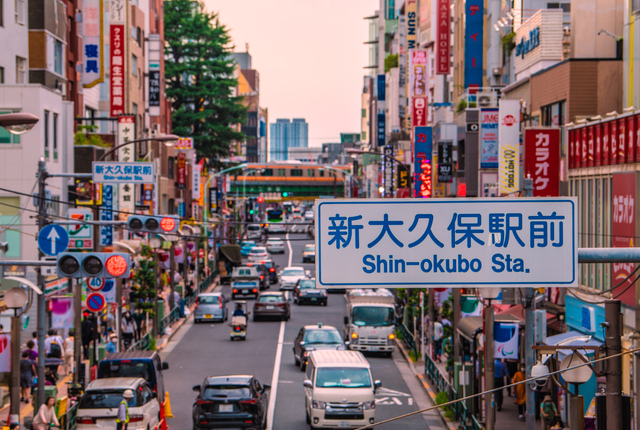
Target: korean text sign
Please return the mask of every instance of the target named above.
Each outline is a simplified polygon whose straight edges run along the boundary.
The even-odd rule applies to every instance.
[[[374,287],[379,286],[494,286],[513,287],[525,285],[556,286],[572,287],[577,285],[577,198],[462,199],[397,199],[391,202],[375,199],[330,199],[316,200],[316,268],[318,282],[324,286]]]
[[[533,197],[554,197],[559,196],[560,172],[560,130],[556,128],[547,128],[543,129],[525,129],[525,177],[529,177],[533,179]]]

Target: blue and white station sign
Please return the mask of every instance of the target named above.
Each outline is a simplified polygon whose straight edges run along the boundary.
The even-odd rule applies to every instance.
[[[141,184],[155,183],[155,164],[150,162],[92,162],[92,178],[94,183],[113,184],[118,183]]]
[[[577,202],[575,198],[525,198],[501,199],[396,199],[392,200],[372,199],[344,199],[316,200],[316,269],[318,282],[324,286],[365,287],[388,286],[416,287],[435,286],[498,286],[502,287],[541,286],[577,286]]]
[[[62,226],[54,224],[50,224],[40,229],[38,236],[38,246],[43,253],[49,256],[56,256],[60,253],[64,252],[69,246],[69,236],[67,230]]]

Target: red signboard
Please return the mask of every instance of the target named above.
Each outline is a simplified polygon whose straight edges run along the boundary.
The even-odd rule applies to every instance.
[[[533,197],[552,197],[559,196],[560,172],[560,130],[556,128],[532,128],[525,130],[525,177],[529,177],[533,179]]]
[[[177,158],[177,182],[179,188],[184,188],[186,183],[186,153],[180,151]]]
[[[617,119],[618,135],[618,163],[622,164],[626,162],[627,149],[626,146],[626,123],[625,119]]]
[[[634,137],[635,132],[634,121],[634,116],[630,116],[622,120],[625,122],[626,138],[626,163],[633,163],[635,160],[635,141]]]
[[[634,238],[636,234],[635,221],[635,210],[636,206],[635,201],[636,194],[637,172],[631,172],[627,173],[614,173],[612,176],[612,247],[634,247]],[[629,288],[632,280],[627,280],[612,292],[613,296],[631,307],[635,307],[635,288]],[[635,263],[614,263],[612,266],[612,287],[623,281],[635,268]]]
[[[427,126],[428,113],[427,104],[427,97],[412,97],[412,124],[414,127]]]
[[[449,0],[437,0],[436,51],[436,74],[442,74],[446,75],[450,73],[450,69],[451,45],[450,41],[451,27],[451,8]]]
[[[587,138],[587,166],[589,167],[593,167],[594,163],[595,144],[595,140],[594,127],[588,127],[587,132],[588,133]]]
[[[581,129],[580,138],[580,167],[586,167],[588,163],[588,151],[587,147],[588,141],[588,129],[589,128],[585,127]]]
[[[597,124],[594,126],[595,130],[595,156],[594,165],[599,167],[602,163],[602,128],[601,124]]]
[[[610,122],[610,148],[611,152],[610,163],[613,164],[618,164],[618,140],[617,123],[615,120]]]
[[[126,40],[125,35],[124,25],[117,25],[111,24],[110,27],[110,116],[115,117],[125,113],[125,44]]]
[[[607,122],[602,124],[602,137],[603,141],[602,156],[602,165],[610,165],[610,131],[609,133],[610,126],[609,122]]]

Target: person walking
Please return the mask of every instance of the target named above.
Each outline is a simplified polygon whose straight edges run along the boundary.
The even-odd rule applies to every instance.
[[[123,341],[123,349],[126,350],[131,345],[135,335],[136,328],[136,324],[129,310],[127,310],[122,318],[121,323],[121,329]]]
[[[519,419],[523,421],[525,420],[526,404],[526,384],[519,382],[526,381],[526,368],[524,364],[521,364],[519,371],[516,372],[512,380],[512,384],[521,383],[512,388],[516,397],[515,403],[518,408]]]
[[[35,343],[33,340],[29,340],[28,342],[27,340],[25,352],[29,352],[29,359],[35,362],[38,357],[38,354]]]
[[[34,418],[32,425],[33,425],[33,430],[49,430],[53,428],[59,428],[60,424],[56,416],[54,405],[55,405],[55,398],[51,396],[48,396],[44,404],[42,404],[38,412]]]
[[[116,422],[116,430],[126,430],[128,426],[129,418],[128,402],[134,397],[132,389],[126,389],[123,393],[123,399],[120,403],[118,410]]]
[[[117,337],[115,334],[111,334],[111,335],[107,344],[106,345],[106,352],[109,353],[113,353],[117,352]]]
[[[83,349],[83,356],[85,360],[89,360],[89,349],[90,345],[94,338],[95,328],[89,316],[88,311],[83,314],[84,318],[81,324],[81,337]]]
[[[75,343],[74,337],[75,333],[74,329],[70,329],[67,337],[64,341],[64,352],[65,370],[65,374],[69,374],[73,371],[74,361],[73,362],[74,356],[74,341]]]
[[[541,430],[549,430],[555,423],[559,417],[559,413],[555,404],[552,399],[550,395],[546,395],[543,400],[540,406]]]
[[[30,390],[33,385],[34,378],[36,374],[36,370],[34,361],[30,359],[30,354],[28,350],[24,350],[22,354],[20,362],[20,377],[21,401],[27,403],[29,402]]]
[[[506,364],[500,359],[495,359],[495,371],[494,376],[495,398],[497,408],[498,412],[502,410],[503,398],[503,388],[505,384],[505,377],[509,378],[509,373]]]
[[[437,362],[441,361],[442,349],[442,345],[444,333],[444,329],[440,315],[434,323],[433,328],[434,352],[434,358]]]

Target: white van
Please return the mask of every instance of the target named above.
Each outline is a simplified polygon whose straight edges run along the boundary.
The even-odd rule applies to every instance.
[[[306,371],[306,380],[304,381],[306,418],[312,428],[356,428],[373,424],[375,420],[375,392],[381,385],[380,381],[373,381],[369,363],[359,351],[320,350],[311,352],[309,356]]]

